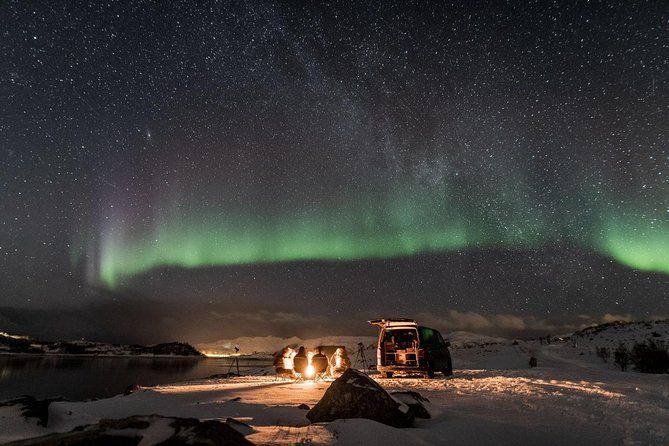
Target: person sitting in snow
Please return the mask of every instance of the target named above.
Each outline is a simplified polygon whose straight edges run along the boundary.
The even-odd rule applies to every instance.
[[[337,373],[341,373],[345,371],[351,364],[349,359],[345,352],[344,347],[338,347],[330,359],[330,375],[333,376]]]
[[[293,368],[296,373],[300,374],[300,376],[304,376],[308,366],[309,366],[309,362],[304,346],[300,346],[297,354],[293,359]]]
[[[274,361],[273,365],[277,374],[283,376],[293,376],[293,354],[295,353],[293,349],[287,346],[275,354]]]
[[[327,358],[322,352],[320,347],[318,347],[318,352],[312,358],[311,363],[314,369],[314,372],[317,377],[322,377],[326,372],[328,368],[329,363]]]

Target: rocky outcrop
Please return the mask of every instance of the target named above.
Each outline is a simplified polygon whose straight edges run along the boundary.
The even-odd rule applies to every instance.
[[[54,342],[37,340],[24,336],[12,335],[0,332],[0,352],[7,353],[17,353],[75,355],[134,356],[149,356],[153,355],[160,356],[199,357],[205,356],[189,344],[181,342],[174,342],[164,343],[148,346],[115,344],[87,341],[58,341]]]
[[[180,342],[171,342],[169,343],[165,343],[149,346],[137,346],[139,347],[131,352],[134,354],[164,355],[181,356],[204,356],[199,351],[189,344]]]
[[[395,427],[408,427],[413,423],[415,415],[411,408],[397,401],[377,383],[366,375],[354,369],[347,369],[340,377],[333,382],[321,399],[306,415],[311,422],[329,422],[336,419],[355,418],[364,418],[376,421]]]
[[[253,445],[243,435],[228,424],[213,420],[203,421],[187,418],[173,418],[156,415],[149,416],[136,416],[115,420],[103,420],[96,424],[77,428],[67,433],[57,433],[37,438],[8,443],[12,446],[85,446],[94,445],[117,446],[134,446],[146,439],[146,444],[161,446],[202,446],[221,445],[240,446]]]

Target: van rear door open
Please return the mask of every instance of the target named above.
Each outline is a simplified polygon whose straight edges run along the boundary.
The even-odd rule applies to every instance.
[[[382,350],[383,364],[385,366],[393,365],[400,366],[418,366],[418,356],[419,340],[416,328],[410,327],[393,328],[383,328]]]
[[[394,326],[416,326],[417,322],[413,319],[395,318],[381,318],[383,319],[370,320],[368,323],[382,328]]]

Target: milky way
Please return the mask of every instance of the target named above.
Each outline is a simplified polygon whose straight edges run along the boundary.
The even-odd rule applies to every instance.
[[[115,289],[137,274],[165,265],[189,267],[309,260],[349,260],[497,248],[532,251],[547,246],[573,246],[640,270],[669,273],[669,9],[664,1],[594,3],[589,2],[463,2],[435,5],[387,2],[367,5],[340,3],[173,3],[129,2],[84,6],[68,1],[40,5],[9,1],[2,6],[0,145],[2,149],[2,275],[14,291],[33,287],[43,303],[64,300],[63,277]],[[27,295],[17,291],[16,304]]]

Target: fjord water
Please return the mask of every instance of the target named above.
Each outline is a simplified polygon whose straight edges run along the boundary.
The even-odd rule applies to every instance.
[[[0,401],[26,395],[38,398],[55,397],[62,397],[68,400],[79,400],[109,397],[123,392],[127,386],[134,384],[145,386],[200,379],[216,374],[223,374],[230,370],[231,358],[104,357],[0,355]],[[271,361],[241,358],[239,364],[241,373],[254,369],[271,365]]]

